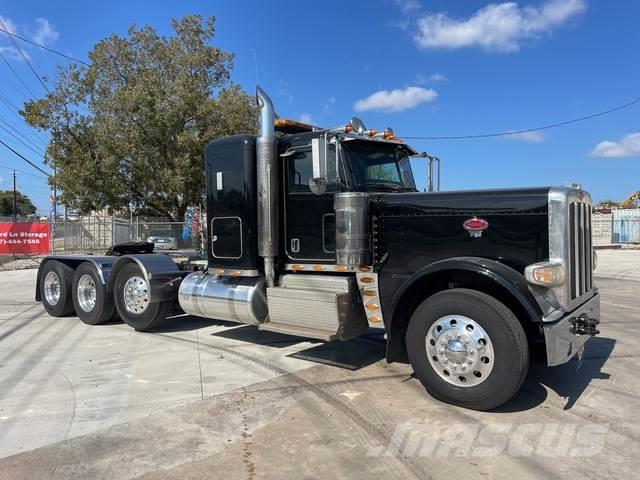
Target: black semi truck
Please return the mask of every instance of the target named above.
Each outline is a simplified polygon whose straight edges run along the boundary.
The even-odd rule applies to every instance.
[[[418,153],[393,135],[392,130],[368,130],[358,118],[339,128],[321,129],[275,118],[272,102],[264,91],[256,89],[260,115],[260,135],[237,135],[211,141],[205,149],[207,199],[208,259],[205,270],[177,264],[164,254],[135,253],[113,256],[52,256],[44,259],[38,271],[36,297],[53,317],[74,314],[87,324],[99,324],[117,316],[137,330],[148,331],[177,309],[192,315],[255,325],[259,329],[329,341],[350,339],[376,327],[385,329],[388,362],[409,362],[429,393],[442,401],[477,410],[493,409],[510,399],[520,388],[534,353],[540,351],[549,366],[559,365],[582,353],[587,340],[599,331],[599,292],[592,282],[596,261],[591,242],[591,198],[578,186],[422,193],[417,191],[409,159]]]

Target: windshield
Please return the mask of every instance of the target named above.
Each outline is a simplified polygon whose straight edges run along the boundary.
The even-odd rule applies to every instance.
[[[412,172],[409,159],[406,154],[393,145],[388,145],[378,142],[354,141],[342,142],[343,153],[350,165],[353,177],[357,188],[362,191],[416,191],[415,183]]]

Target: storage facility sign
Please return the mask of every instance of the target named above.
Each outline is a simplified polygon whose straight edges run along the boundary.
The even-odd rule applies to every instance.
[[[7,254],[47,254],[50,250],[50,225],[47,223],[20,223],[0,222],[0,255]]]

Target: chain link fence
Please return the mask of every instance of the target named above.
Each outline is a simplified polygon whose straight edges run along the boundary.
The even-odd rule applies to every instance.
[[[133,217],[127,218],[104,216],[83,216],[76,219],[61,219],[56,222],[53,243],[53,253],[88,252],[104,251],[116,244],[130,242],[146,241],[153,236],[170,236],[174,238],[178,249],[197,250],[200,245],[200,232],[185,239],[183,233],[185,226],[185,222],[173,222],[163,218]]]

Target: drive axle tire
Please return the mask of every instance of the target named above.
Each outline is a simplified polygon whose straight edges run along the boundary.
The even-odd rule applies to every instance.
[[[526,335],[519,321],[505,305],[488,295],[477,291],[465,289],[452,289],[435,294],[423,301],[413,313],[406,334],[406,342],[409,359],[417,377],[432,396],[444,402],[476,410],[490,410],[508,401],[520,388],[528,371],[529,355]]]
[[[115,311],[115,307],[112,293],[107,291],[105,286],[102,282],[95,267],[89,263],[82,263],[76,270],[74,277],[72,292],[73,303],[77,316],[85,323],[91,325],[96,325],[109,321],[114,317]]]
[[[114,296],[116,309],[121,319],[137,331],[148,331],[155,327],[169,315],[174,302],[152,302],[150,286],[140,267],[134,263],[129,263],[120,270],[114,283]]]
[[[72,282],[74,274],[74,270],[69,266],[58,261],[51,260],[46,262],[42,269],[40,278],[39,291],[42,304],[49,315],[56,317],[61,317],[68,316],[74,313],[74,307],[72,301]]]

